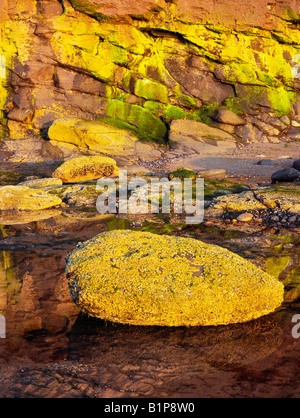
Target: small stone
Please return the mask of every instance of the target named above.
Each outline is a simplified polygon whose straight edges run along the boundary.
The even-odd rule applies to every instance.
[[[249,222],[253,220],[253,215],[249,213],[244,213],[242,214],[237,217],[237,221],[240,222]]]
[[[274,215],[275,216],[271,216],[270,220],[274,222],[279,222],[280,218],[278,216]]]
[[[291,216],[288,220],[288,222],[292,223],[296,222],[297,218],[297,216],[293,215],[295,216]]]
[[[265,160],[261,160],[256,164],[263,166],[273,166],[275,165],[274,161],[267,159]]]

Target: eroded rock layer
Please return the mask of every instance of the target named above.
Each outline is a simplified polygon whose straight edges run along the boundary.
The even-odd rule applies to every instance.
[[[1,132],[13,138],[21,138],[30,133],[45,133],[52,122],[63,116],[89,120],[103,119],[119,127],[133,130],[140,139],[165,140],[171,121],[186,118],[214,125],[246,141],[276,142],[280,137],[291,135],[297,140],[297,126],[293,125],[291,119],[297,120],[299,88],[297,56],[300,42],[300,6],[296,0],[283,1],[255,0],[243,1],[224,0],[218,1],[158,0],[136,1],[111,0],[107,2],[96,0],[27,0],[3,0],[0,6],[1,63],[0,86]],[[220,112],[220,108],[229,110],[235,114]]]

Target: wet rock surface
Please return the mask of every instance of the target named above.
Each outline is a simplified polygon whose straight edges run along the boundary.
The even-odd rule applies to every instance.
[[[134,327],[107,323],[81,315],[71,299],[65,274],[65,258],[75,247],[79,240],[92,239],[97,233],[117,228],[129,227],[125,220],[94,221],[76,218],[65,209],[66,216],[58,216],[23,225],[7,225],[0,241],[1,266],[0,283],[0,296],[1,308],[7,319],[7,340],[0,339],[1,392],[3,397],[72,397],[110,397],[127,398],[156,397],[213,396],[217,393],[223,397],[263,396],[282,397],[282,383],[284,379],[285,395],[297,398],[299,385],[297,367],[300,347],[291,335],[291,318],[297,308],[300,289],[297,273],[299,266],[299,247],[297,243],[297,236],[277,237],[266,231],[264,235],[253,233],[238,232],[227,226],[227,234],[216,227],[202,225],[201,229],[176,223],[168,225],[168,234],[176,236],[187,236],[218,244],[254,261],[256,265],[279,278],[285,285],[285,303],[278,312],[248,323],[215,327],[177,328]],[[167,231],[165,222],[150,224],[159,233]],[[145,227],[145,221],[136,222],[132,229]],[[10,284],[5,290],[7,279]]]
[[[0,211],[0,312],[7,318],[7,339],[0,339],[0,390],[3,397],[204,397],[299,397],[299,343],[291,334],[293,315],[299,311],[299,180],[296,172],[299,168],[299,83],[295,58],[299,48],[297,29],[300,10],[295,1],[272,2],[265,0],[204,2],[151,0],[142,2],[98,1],[4,1],[0,5],[1,58],[0,77],[0,136],[5,139],[0,146],[0,186],[16,186],[24,180],[34,194],[39,183],[48,199],[61,198],[59,207],[40,210]],[[80,241],[88,240],[103,232],[128,229],[194,239],[224,247],[248,260],[285,285],[284,303],[279,310],[258,320],[240,325],[170,329],[134,328],[93,320],[79,313],[69,294],[65,272],[65,258]],[[115,158],[118,167],[127,168],[131,178],[140,174],[149,181],[152,177],[164,178],[182,166],[205,180],[205,220],[197,225],[186,225],[182,217],[172,214],[123,215],[101,215],[96,210],[95,180],[62,185],[46,183],[57,168],[70,158],[100,154]],[[109,135],[103,135],[103,123],[110,125]],[[74,125],[61,122],[62,118],[75,121]],[[271,159],[275,165],[256,164]]]
[[[220,247],[207,245],[196,240],[162,237],[146,232],[134,232],[126,230],[99,235],[92,240],[81,244],[67,258],[66,270],[69,281],[72,298],[82,311],[92,316],[119,323],[137,325],[182,326],[221,325],[248,321],[270,313],[280,306],[283,300],[283,285],[257,269],[251,264]]]

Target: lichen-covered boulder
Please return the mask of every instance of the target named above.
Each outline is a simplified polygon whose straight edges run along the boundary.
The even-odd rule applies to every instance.
[[[81,156],[66,161],[59,167],[55,171],[52,175],[55,178],[61,179],[63,183],[72,183],[88,181],[110,176],[119,173],[118,168],[114,159],[108,157],[98,156]]]
[[[265,210],[268,208],[259,200],[258,200],[252,191],[245,191],[247,192],[242,192],[238,194],[230,194],[225,196],[221,196],[214,198],[207,212],[208,215],[220,214],[226,211],[229,212],[236,212],[256,210]]]
[[[62,201],[59,197],[48,194],[48,193],[38,189],[34,189],[24,186],[5,186],[0,188],[0,211],[15,210],[26,210],[30,211],[39,210],[45,209],[60,205]]]
[[[133,133],[125,129],[121,129],[99,120],[86,120],[75,118],[64,118],[55,120],[48,130],[48,135],[52,143],[56,145],[63,143],[75,145],[81,148],[107,155],[120,156],[127,156],[135,153],[134,152],[135,142],[139,140]]]
[[[80,243],[74,251],[67,257],[66,270],[72,298],[82,311],[90,315],[115,322],[134,325],[181,326],[204,326],[246,322],[272,312],[282,304],[284,287],[278,280],[259,269],[251,263],[226,249],[213,245],[209,245],[193,239],[157,235],[145,232],[138,232],[123,230],[103,233],[84,243]]]
[[[275,186],[273,187],[263,188],[260,190],[256,191],[256,195],[259,200],[268,208],[274,208],[279,207],[281,210],[288,211],[291,213],[300,213],[300,204],[299,200],[300,194],[300,188],[296,183],[295,185]]]

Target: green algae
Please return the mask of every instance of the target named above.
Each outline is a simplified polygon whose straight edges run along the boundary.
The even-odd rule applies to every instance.
[[[187,169],[183,167],[179,167],[176,171],[170,173],[168,177],[170,181],[171,180],[175,178],[178,178],[182,180],[183,180],[186,178],[192,179],[195,180],[196,178],[196,174],[193,170]]]
[[[108,105],[107,112],[107,116],[111,121],[118,120],[129,125],[133,126],[139,134],[139,138],[151,139],[160,141],[165,139],[167,131],[166,125],[158,118],[154,116],[152,112],[136,105],[132,105],[118,100],[111,100]]]
[[[84,0],[72,0],[72,8],[68,3],[64,4],[64,14],[50,19],[47,23],[52,34],[50,42],[58,65],[83,73],[102,81],[108,86],[106,97],[109,101],[107,117],[113,120],[119,120],[132,126],[139,131],[140,136],[164,138],[166,131],[162,124],[176,119],[186,117],[208,123],[216,103],[205,103],[201,110],[198,98],[187,92],[166,67],[168,59],[177,59],[188,65],[181,70],[210,72],[221,83],[231,84],[236,92],[236,97],[227,98],[223,104],[238,114],[244,114],[249,107],[258,105],[270,107],[280,116],[290,114],[295,98],[295,84],[292,76],[291,65],[292,58],[298,51],[300,36],[293,26],[282,21],[279,26],[271,31],[257,27],[246,27],[237,21],[234,28],[220,22],[191,22],[177,16],[178,11],[176,5],[168,3],[168,9],[160,8],[149,13],[145,19],[133,19],[130,23],[125,19],[116,20],[102,14],[91,2]],[[1,22],[1,40],[0,51],[6,58],[8,71],[13,69],[15,57],[23,64],[32,56],[32,34],[29,20],[18,20]],[[3,136],[6,130],[4,108],[9,95],[8,81],[0,80],[0,106]],[[135,106],[142,110],[124,108],[120,104],[111,103],[111,99],[125,102],[134,93],[139,100]],[[26,5],[34,17],[36,13],[36,2],[32,0]],[[197,57],[198,63],[189,65],[191,57]],[[23,5],[18,5],[17,9],[18,15],[22,15]],[[142,111],[148,111],[160,121],[155,120]],[[36,111],[46,113],[51,110],[46,107]],[[61,113],[62,109],[57,103],[56,112]],[[121,89],[116,92],[116,85]],[[286,12],[289,17],[291,12]]]

